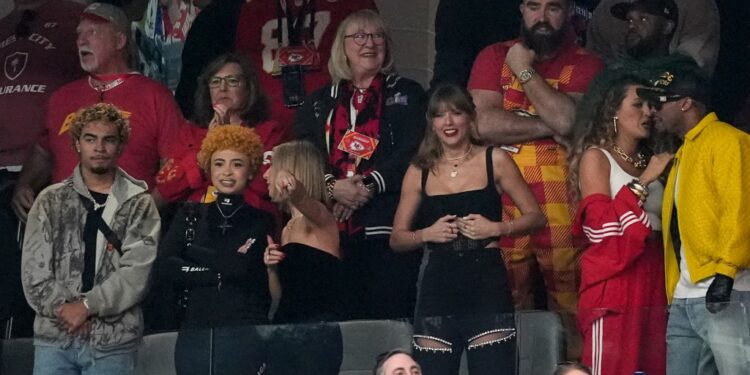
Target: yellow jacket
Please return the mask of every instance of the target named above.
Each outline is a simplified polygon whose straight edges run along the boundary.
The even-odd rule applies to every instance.
[[[685,253],[685,260],[693,283],[712,276],[718,273],[734,278],[738,270],[750,268],[750,136],[726,123],[719,121],[715,113],[710,113],[686,134],[684,143],[676,153],[674,164],[665,187],[662,213],[666,276],[666,289],[670,302],[680,276],[678,264],[669,230],[674,202],[675,176],[679,167],[678,225]]]

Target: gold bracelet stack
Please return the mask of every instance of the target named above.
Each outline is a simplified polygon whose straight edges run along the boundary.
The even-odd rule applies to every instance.
[[[640,182],[640,180],[636,178],[631,181],[631,182],[627,184],[627,187],[638,197],[641,202],[645,202],[649,194],[648,188]]]

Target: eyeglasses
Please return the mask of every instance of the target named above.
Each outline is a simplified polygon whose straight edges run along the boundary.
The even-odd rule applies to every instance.
[[[344,38],[349,38],[353,39],[354,43],[360,46],[362,46],[366,44],[368,38],[372,38],[373,43],[376,45],[382,45],[385,43],[386,35],[384,32],[368,33],[363,33],[359,32],[349,35],[345,35]]]
[[[211,77],[208,81],[209,87],[213,88],[217,88],[221,86],[223,81],[228,87],[238,87],[242,85],[243,81],[243,75],[228,75],[223,77],[215,76]]]

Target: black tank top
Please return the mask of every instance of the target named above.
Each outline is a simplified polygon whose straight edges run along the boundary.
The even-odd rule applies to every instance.
[[[494,171],[492,159],[492,147],[488,147],[486,151],[486,162],[487,184],[485,188],[451,194],[435,195],[431,196],[426,194],[425,189],[429,172],[428,168],[422,170],[421,186],[422,200],[418,222],[424,227],[428,227],[440,218],[446,215],[456,215],[460,217],[470,214],[479,214],[492,221],[501,221],[501,197],[494,185]],[[472,240],[460,234],[456,240],[446,243],[429,243],[427,247],[434,250],[443,249],[455,251],[464,251],[482,248],[497,238],[490,238],[482,240]]]

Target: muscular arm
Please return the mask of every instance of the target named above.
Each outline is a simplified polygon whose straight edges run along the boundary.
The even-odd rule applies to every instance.
[[[493,144],[509,144],[522,143],[541,138],[552,136],[554,132],[539,117],[523,117],[504,110],[501,106],[504,97],[500,92],[488,90],[475,89],[470,91],[477,109],[477,123],[480,136],[483,140]]]
[[[581,100],[582,94],[578,93],[562,93],[552,88],[539,74],[534,74],[532,78],[524,86],[525,94],[533,104],[542,122],[558,136],[566,136],[571,132],[575,118],[577,102]]]
[[[575,118],[576,103],[570,96],[555,89],[539,73],[534,73],[529,81],[523,84],[523,92],[534,107],[540,119],[548,127],[558,136],[567,136],[571,129]],[[532,69],[535,62],[539,61],[539,56],[525,45],[519,42],[513,45],[507,52],[505,62],[515,76],[519,76],[522,71]]]

